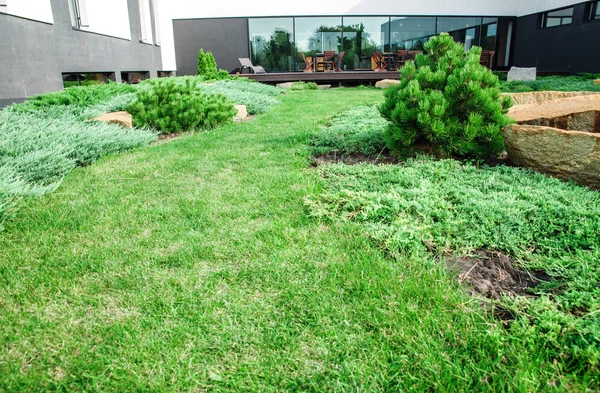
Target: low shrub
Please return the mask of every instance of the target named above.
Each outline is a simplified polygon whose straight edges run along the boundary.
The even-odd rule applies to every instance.
[[[188,78],[181,83],[174,78],[157,79],[151,83],[147,83],[144,88],[138,90],[136,101],[127,107],[127,111],[132,114],[134,125],[144,127],[150,127],[165,133],[192,131],[210,129],[230,121],[236,113],[234,106],[225,96],[217,94],[207,94],[201,91],[196,80]]]
[[[53,106],[75,106],[85,107],[98,104],[112,100],[116,96],[129,93],[134,93],[137,89],[134,85],[111,83],[106,84],[71,87],[65,89],[57,92],[34,96],[24,103],[15,106],[15,110],[26,110],[46,108]]]
[[[481,158],[493,156],[503,151],[504,147],[501,128],[512,121],[506,114],[511,104],[509,97],[501,97],[498,79],[490,70],[480,64],[481,47],[474,47],[465,53],[464,45],[456,42],[446,32],[432,38],[424,46],[428,54],[419,54],[414,61],[408,61],[400,71],[400,83],[385,90],[385,101],[380,107],[381,112],[390,122],[386,135],[389,147],[400,153],[417,145],[428,144],[437,152],[445,155],[454,154],[468,157]]]
[[[223,80],[212,83],[201,83],[197,85],[200,90],[209,94],[220,94],[226,97],[231,101],[237,104],[246,105],[249,114],[260,114],[266,112],[274,105],[280,102],[276,97],[283,93],[280,88],[252,81],[245,78],[233,78],[231,79]]]
[[[600,194],[572,183],[568,183],[520,169],[503,166],[481,169],[452,160],[436,161],[430,158],[408,159],[402,166],[344,165],[330,165],[318,167],[325,180],[325,190],[321,195],[306,198],[306,206],[312,216],[330,220],[346,220],[356,222],[389,255],[400,259],[413,258],[438,258],[451,252],[462,254],[483,249],[507,253],[528,270],[543,270],[557,279],[535,287],[535,292],[542,296],[539,300],[505,301],[502,305],[511,311],[516,320],[511,326],[524,341],[538,342],[553,354],[551,361],[557,361],[570,372],[600,372],[600,231]]]
[[[600,92],[600,85],[595,85],[594,80],[599,75],[595,74],[579,74],[581,75],[563,76],[554,76],[540,77],[533,81],[517,81],[503,82],[500,87],[502,92],[521,92],[544,91],[593,91]]]
[[[291,90],[314,90],[318,89],[318,85],[316,83],[312,82],[308,82],[308,83],[301,81],[297,82],[296,82],[292,85]]]
[[[367,155],[376,155],[386,148],[384,134],[387,127],[387,122],[381,115],[376,106],[361,106],[336,116],[331,119],[326,125],[319,127],[318,131],[311,135],[310,142],[313,153],[318,154],[330,153],[335,152],[341,154],[361,153]]]

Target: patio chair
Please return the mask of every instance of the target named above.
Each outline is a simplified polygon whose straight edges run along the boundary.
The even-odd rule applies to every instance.
[[[410,55],[408,50],[397,50],[396,56],[394,64],[394,70],[398,70],[410,59]]]
[[[309,61],[305,55],[305,53],[303,52],[301,52],[302,57],[306,67],[304,71],[302,72],[314,72],[314,63],[313,61]]]
[[[345,51],[343,51],[339,53],[336,60],[334,64],[334,70],[338,72],[343,72],[343,70],[341,68],[342,61],[345,53]]]
[[[264,68],[260,66],[254,66],[249,58],[238,58],[239,61],[241,65],[240,75],[244,73],[244,69],[248,69],[249,73],[258,74],[265,74],[266,72]]]
[[[387,71],[387,68],[388,64],[385,58],[380,51],[376,51],[372,53],[372,57],[375,62],[376,66],[376,67],[373,71],[377,72],[386,71]]]
[[[335,51],[324,51],[323,60],[322,62],[318,62],[317,65],[317,69],[320,65],[322,67],[323,71],[327,71],[331,72],[335,71],[334,65],[335,65],[336,54]]]
[[[480,58],[480,64],[485,66],[486,67],[491,69],[492,68],[493,60],[495,53],[495,51],[486,50],[482,50],[482,52]]]

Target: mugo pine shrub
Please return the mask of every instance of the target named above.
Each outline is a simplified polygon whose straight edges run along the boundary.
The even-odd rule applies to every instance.
[[[218,70],[216,62],[211,52],[204,53],[204,49],[200,49],[198,54],[197,75],[200,76],[205,80],[217,80],[226,79],[229,75],[227,71],[223,70]]]
[[[385,93],[385,101],[380,107],[381,114],[390,121],[386,134],[386,139],[390,148],[397,151],[402,151],[417,145],[428,144],[437,152],[446,155],[452,154],[475,158],[490,157],[502,152],[504,147],[501,129],[512,121],[505,115],[512,104],[509,98],[501,98],[498,78],[488,69],[480,64],[481,47],[474,47],[465,54],[464,44],[456,43],[446,32],[427,41],[425,45],[426,54],[419,54],[414,61],[408,61],[400,71],[400,83],[387,89]]]
[[[165,134],[176,132],[193,131],[213,128],[232,120],[236,112],[233,104],[222,95],[214,94],[204,94],[197,86],[197,82],[190,78],[179,84],[174,78],[156,79],[145,88],[137,91],[137,101],[128,107],[127,111],[132,114],[134,125],[151,127]]]

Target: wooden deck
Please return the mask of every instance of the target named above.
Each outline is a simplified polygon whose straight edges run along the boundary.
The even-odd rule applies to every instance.
[[[344,72],[297,72],[277,73],[255,74],[240,74],[239,77],[246,77],[260,82],[274,84],[288,82],[304,81],[305,82],[314,82],[318,84],[336,84],[340,86],[346,84],[373,84],[378,81],[384,79],[399,79],[399,71],[382,72],[366,71],[346,71]]]

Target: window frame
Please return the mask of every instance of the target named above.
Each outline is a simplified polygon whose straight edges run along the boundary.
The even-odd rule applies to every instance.
[[[596,0],[598,1],[593,1],[589,3],[588,2],[588,7],[586,8],[585,21],[600,21],[600,1]]]
[[[569,7],[564,7],[556,9],[550,10],[540,13],[540,17],[538,21],[538,29],[547,29],[560,27],[567,26],[571,25],[573,21],[574,10],[574,6],[567,6]],[[568,16],[554,17],[551,19],[556,19],[560,18],[561,23],[557,25],[549,26],[547,25],[548,19],[548,14],[553,13],[559,11],[567,10],[571,8],[571,16],[567,17]],[[570,23],[563,23],[563,19],[570,19]]]
[[[71,20],[73,29],[80,30],[86,29],[90,27],[87,15],[87,7],[86,0],[69,0],[69,6],[71,13]]]

